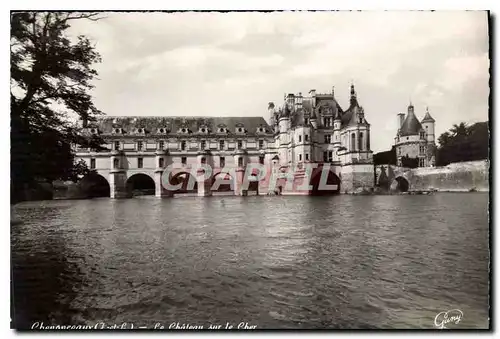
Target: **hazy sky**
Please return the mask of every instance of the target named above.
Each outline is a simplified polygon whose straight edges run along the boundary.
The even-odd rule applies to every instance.
[[[102,13],[106,18],[97,22],[83,21],[75,22],[71,32],[91,36],[104,61],[97,66],[99,76],[94,93],[96,106],[108,115],[264,116],[267,120],[267,102],[282,103],[284,93],[307,93],[314,88],[319,93],[329,92],[334,85],[336,98],[345,110],[348,105],[350,81],[354,81],[360,103],[371,126],[371,145],[375,152],[390,149],[396,132],[396,113],[406,111],[411,97],[417,116],[422,119],[427,105],[436,122],[436,137],[456,123],[488,120],[489,72],[487,12],[395,12],[292,12],[270,13]]]

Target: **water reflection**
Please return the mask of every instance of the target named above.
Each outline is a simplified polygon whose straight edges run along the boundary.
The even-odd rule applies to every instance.
[[[29,327],[34,320],[57,324],[108,322],[133,322],[138,326],[174,322],[200,324],[246,321],[267,328],[432,328],[435,314],[457,307],[465,313],[461,327],[483,328],[488,326],[488,243],[487,194],[440,194],[433,196],[411,196],[257,197],[230,197],[157,199],[151,196],[127,200],[105,199],[27,203],[16,206],[14,216],[25,222],[12,228],[12,254],[14,289],[14,313],[16,328]]]

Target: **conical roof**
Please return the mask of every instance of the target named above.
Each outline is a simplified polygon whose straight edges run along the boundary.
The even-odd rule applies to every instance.
[[[435,122],[435,121],[431,116],[427,108],[426,113],[422,121],[421,121],[422,123],[427,122]]]
[[[410,105],[409,110],[408,108],[408,113],[400,129],[400,136],[418,135],[419,133],[422,129],[421,123],[420,123],[415,115],[413,110],[413,106]]]

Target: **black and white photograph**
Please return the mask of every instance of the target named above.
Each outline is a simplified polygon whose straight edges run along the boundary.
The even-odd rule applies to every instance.
[[[457,330],[492,330],[491,271],[491,129],[492,102],[491,57],[492,13],[487,10],[272,10],[220,11],[212,10],[156,11],[10,10],[10,212],[10,328],[17,331],[123,331],[167,331],[172,332],[290,330],[432,330],[439,333]]]

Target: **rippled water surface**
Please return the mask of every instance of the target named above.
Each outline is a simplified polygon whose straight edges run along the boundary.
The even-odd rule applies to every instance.
[[[158,322],[168,327],[172,323],[196,325],[246,323],[262,328],[434,328],[434,318],[440,312],[459,308],[463,313],[463,320],[453,328],[487,328],[489,283],[488,195],[479,193],[461,194],[442,194],[428,196],[241,197],[177,198],[163,200],[150,197],[121,200],[97,199],[92,200],[28,202],[13,207],[13,218],[23,222],[11,227],[14,289],[14,326],[18,328],[31,327],[31,323],[58,324],[132,323],[136,326],[153,326]]]

